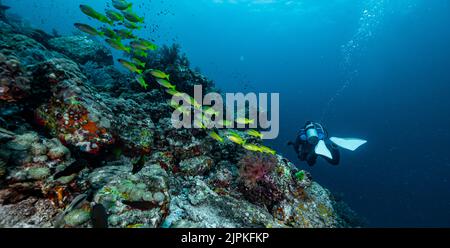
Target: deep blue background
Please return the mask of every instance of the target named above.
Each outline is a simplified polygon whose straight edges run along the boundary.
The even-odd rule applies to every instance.
[[[192,61],[221,88],[229,92],[248,91],[281,93],[281,133],[279,139],[268,142],[298,165],[311,171],[315,179],[333,192],[340,194],[349,205],[368,220],[370,226],[450,226],[450,162],[449,158],[450,94],[450,0],[308,0],[288,1],[284,0],[262,1],[238,0],[234,1],[194,0],[134,1],[150,25],[141,34],[156,39],[160,44],[179,42]],[[331,134],[342,137],[353,136],[369,139],[369,143],[354,153],[344,151],[341,165],[335,168],[321,161],[313,169],[297,162],[295,154],[285,145],[308,119],[318,120],[322,118]],[[73,22],[88,22],[78,9],[79,3],[89,3],[100,10],[107,1],[67,0],[10,0],[3,2],[14,7],[11,11],[24,16],[33,25],[50,31],[54,28],[65,35],[73,32]],[[341,50],[352,38],[359,47],[346,53]],[[350,85],[327,107],[327,103],[348,80]],[[364,20],[364,10],[373,11],[377,15]],[[351,79],[348,73],[352,71],[357,71]],[[360,29],[363,36],[354,37]],[[351,58],[349,63],[344,62],[345,57]]]

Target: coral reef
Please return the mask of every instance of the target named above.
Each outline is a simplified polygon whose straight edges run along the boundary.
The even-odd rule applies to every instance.
[[[30,84],[30,80],[21,68],[20,63],[17,58],[12,55],[6,55],[0,52],[0,100],[8,102],[13,102],[18,101],[24,98],[26,94],[29,90]]]
[[[22,29],[0,21],[0,227],[92,227],[105,226],[122,228],[187,227],[343,227],[359,225],[355,214],[342,202],[335,199],[330,192],[314,182],[308,172],[300,171],[283,156],[249,152],[227,140],[219,144],[209,136],[207,131],[199,129],[174,129],[170,123],[171,108],[167,102],[167,96],[155,83],[146,91],[135,84],[130,76],[122,73],[112,66],[110,52],[95,41],[80,36],[58,37]],[[214,83],[190,68],[187,58],[175,46],[162,48],[148,57],[147,68],[159,69],[169,73],[178,89],[188,92],[198,83],[210,91],[214,89]],[[236,134],[251,139],[246,133],[236,130]]]
[[[106,49],[104,46],[99,43],[92,40],[85,36],[64,36],[51,39],[48,42],[50,47],[56,51],[58,51],[72,59],[74,61],[82,65],[88,62],[94,62],[101,66],[106,66],[114,64],[112,55],[110,50]]]
[[[281,188],[280,185],[276,185],[279,174],[274,173],[278,163],[276,156],[250,152],[244,156],[239,163],[240,167],[239,176],[239,182],[242,193],[251,201],[257,203],[261,203],[267,206],[271,206],[282,198]]]
[[[179,44],[174,44],[171,46],[164,45],[160,50],[150,54],[145,60],[146,64],[146,69],[156,69],[163,70],[170,75],[171,82],[176,86],[178,90],[192,95],[194,86],[197,85],[202,85],[205,92],[206,93],[216,90],[212,81],[208,79],[195,70],[190,68],[190,63],[186,55],[181,52],[181,48]],[[146,75],[147,79],[151,79],[150,75]]]

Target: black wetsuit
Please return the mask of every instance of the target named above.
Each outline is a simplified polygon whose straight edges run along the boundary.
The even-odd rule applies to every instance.
[[[315,154],[315,145],[310,144],[307,140],[302,140],[300,136],[302,131],[298,134],[295,142],[294,143],[290,142],[289,144],[293,145],[296,152],[300,161],[306,161],[310,167],[311,166],[315,165],[318,156],[322,157],[329,163],[333,165],[338,165],[340,161],[340,153],[337,146],[330,141],[327,134],[325,129],[325,134],[324,141],[327,147],[330,151],[332,155],[333,159],[320,155]]]

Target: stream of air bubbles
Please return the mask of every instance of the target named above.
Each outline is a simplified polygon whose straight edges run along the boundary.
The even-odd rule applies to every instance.
[[[358,67],[355,62],[364,50],[366,43],[372,38],[382,22],[385,13],[386,3],[387,0],[370,0],[364,5],[359,22],[358,28],[349,41],[342,45],[341,48],[343,59],[341,65],[342,70],[344,74],[344,80],[335,93],[329,100],[325,106],[322,113],[321,121],[324,121],[328,116],[337,98],[341,96],[346,89],[350,87],[358,73]]]

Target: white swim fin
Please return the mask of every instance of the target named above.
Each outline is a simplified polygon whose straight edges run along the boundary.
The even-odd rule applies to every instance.
[[[338,146],[345,149],[352,151],[354,151],[366,143],[368,142],[365,140],[354,138],[343,138],[331,137],[330,140],[331,141]]]
[[[315,152],[317,155],[321,155],[326,157],[330,159],[333,159],[333,157],[330,151],[327,147],[324,141],[322,140],[320,140],[315,148]]]

